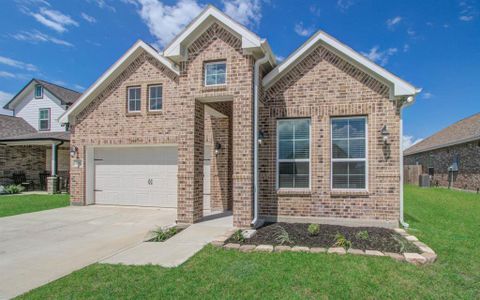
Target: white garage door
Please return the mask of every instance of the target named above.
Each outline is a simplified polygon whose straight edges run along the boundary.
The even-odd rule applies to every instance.
[[[177,147],[130,147],[128,148],[96,148],[94,152],[95,174],[95,203],[100,204],[127,205],[145,206],[177,207]]]

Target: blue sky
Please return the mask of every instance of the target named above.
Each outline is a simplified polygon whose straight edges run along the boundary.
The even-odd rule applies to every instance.
[[[88,87],[138,39],[151,43],[160,49],[208,3],[214,4],[270,42],[274,52],[280,59],[286,57],[317,30],[322,29],[404,79],[423,89],[415,104],[404,111],[405,141],[410,142],[426,137],[458,120],[480,111],[480,93],[478,88],[480,79],[480,7],[478,0],[422,0],[384,1],[376,0],[289,1],[271,0],[230,0],[206,2],[198,0],[163,1],[157,0],[13,0],[0,2],[0,104],[17,92],[33,77],[44,79],[81,91]]]

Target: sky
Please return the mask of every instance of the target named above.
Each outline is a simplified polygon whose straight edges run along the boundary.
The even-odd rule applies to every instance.
[[[277,0],[222,0],[209,2],[198,0],[68,0],[2,0],[0,4],[0,105],[2,106],[33,77],[53,82],[83,92],[137,40],[141,39],[153,45],[160,50],[208,4],[213,4],[269,42],[278,60],[284,59],[318,30],[323,30],[393,73],[423,90],[413,105],[404,110],[404,145],[408,146],[461,119],[480,112],[480,0],[377,0],[285,1]]]

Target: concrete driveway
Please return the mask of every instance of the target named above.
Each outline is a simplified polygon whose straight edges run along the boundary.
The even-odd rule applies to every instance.
[[[157,226],[164,226],[174,223],[176,218],[176,211],[171,209],[93,206],[86,207],[68,207],[9,217],[0,218],[0,299],[13,297],[52,281],[95,262],[138,244],[143,241],[149,231]]]

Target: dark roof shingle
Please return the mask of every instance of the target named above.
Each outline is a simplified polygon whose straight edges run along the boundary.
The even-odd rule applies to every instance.
[[[69,141],[70,139],[70,133],[66,131],[62,132],[35,132],[18,135],[6,137],[0,137],[0,142],[2,141],[6,142],[7,141],[17,141],[40,140],[50,140]]]
[[[449,126],[420,142],[410,147],[404,151],[404,155],[410,155],[431,150],[462,143],[473,140],[480,139],[480,112],[474,115],[461,120]]]
[[[32,133],[36,133],[36,130],[22,118],[5,115],[0,115],[0,138],[15,136]]]
[[[52,93],[58,98],[62,101],[67,104],[73,104],[81,95],[82,94],[78,92],[49,82],[43,80],[35,79],[35,81],[42,85],[46,89]]]

